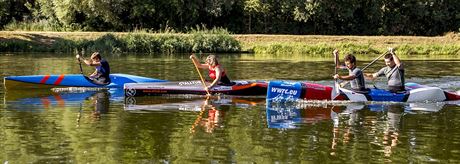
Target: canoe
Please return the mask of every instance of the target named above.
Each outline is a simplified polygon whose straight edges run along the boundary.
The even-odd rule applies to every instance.
[[[344,88],[340,88],[340,94],[333,100],[349,100],[353,102],[374,101],[406,102],[410,102],[433,101],[437,102],[442,101],[449,101],[460,100],[460,95],[453,92],[445,91],[438,87],[433,87],[421,85],[414,83],[405,83],[406,91],[403,92],[393,93],[383,89],[373,88],[366,92],[360,93],[350,90]],[[332,87],[319,84],[304,82],[274,81],[270,81],[268,85],[267,99],[284,101],[285,100],[305,99],[308,100],[331,100]]]
[[[18,76],[9,76],[4,78],[4,85],[7,90],[12,89],[19,89],[42,88],[65,87],[95,87],[118,88],[122,88],[125,83],[154,82],[165,82],[165,80],[161,80],[157,79],[138,76],[125,74],[110,74],[111,83],[107,85],[96,84],[92,82],[89,78],[80,74],[62,74],[60,75],[40,75]]]
[[[357,93],[357,92],[342,88],[340,88],[341,94],[345,96],[349,100],[353,102],[374,101],[379,101],[402,102],[432,102],[451,101],[460,100],[460,96],[453,92],[445,91],[438,87],[432,87],[428,86],[420,85],[416,83],[406,83],[405,85],[406,91],[394,93],[383,89],[372,88],[368,92],[364,93]]]
[[[128,83],[124,85],[125,96],[131,97],[140,96],[158,95],[171,94],[191,94],[206,95],[207,93],[202,85],[201,81],[179,81],[177,82],[170,82],[148,83]],[[211,94],[241,95],[265,95],[267,92],[267,83],[264,81],[234,81],[234,85],[229,86],[219,85],[213,87],[210,91]]]

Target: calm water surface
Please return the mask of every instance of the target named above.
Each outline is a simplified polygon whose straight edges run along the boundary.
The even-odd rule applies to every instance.
[[[434,103],[364,103],[298,102],[287,104],[266,102],[264,97],[243,97],[215,96],[209,99],[199,96],[162,96],[125,99],[121,90],[95,91],[82,91],[18,90],[6,92],[1,84],[0,95],[4,102],[0,106],[0,162],[7,163],[87,163],[228,163],[232,162],[255,163],[296,163],[301,162],[330,163],[413,162],[460,163],[460,102]],[[330,85],[333,68],[332,58],[318,58],[296,57],[288,58],[233,54],[219,57],[231,79],[261,79],[265,80],[280,79],[308,81]],[[125,55],[121,56],[107,56],[113,73],[124,73],[170,80],[197,80],[198,76],[187,55],[159,56],[137,55]],[[79,67],[72,54],[0,54],[0,76],[80,73]],[[455,91],[460,90],[460,59],[452,58],[435,59],[405,58],[407,81],[420,83]],[[363,66],[370,62],[374,57],[362,57],[359,65]],[[370,67],[367,71],[376,71],[383,65],[381,61]],[[375,83],[375,86],[384,86],[384,78]],[[84,66],[84,72],[89,73],[93,70]]]

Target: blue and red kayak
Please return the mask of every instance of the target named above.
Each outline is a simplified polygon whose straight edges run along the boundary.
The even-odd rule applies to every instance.
[[[354,102],[373,101],[407,102],[414,102],[433,101],[437,102],[442,101],[451,101],[460,100],[460,95],[454,92],[446,91],[438,87],[433,87],[422,85],[415,83],[406,83],[405,85],[406,91],[394,93],[384,89],[372,88],[365,92],[357,92],[343,88],[339,88],[340,92],[333,100],[349,100]],[[270,81],[268,86],[267,99],[275,101],[278,100],[282,101],[287,100],[301,99],[310,100],[331,100],[332,96],[333,88],[329,86],[318,84],[303,82],[275,81]]]
[[[94,87],[117,88],[122,88],[125,83],[135,83],[158,82],[166,82],[166,80],[157,79],[125,74],[110,74],[111,83],[106,85],[97,84],[87,77],[81,74],[63,74],[59,75],[39,75],[17,76],[9,76],[4,78],[4,85],[6,89],[19,89],[42,88],[67,87]]]

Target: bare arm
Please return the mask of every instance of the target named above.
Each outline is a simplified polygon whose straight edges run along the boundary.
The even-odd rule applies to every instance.
[[[98,73],[96,69],[90,76],[96,76]]]
[[[356,76],[354,75],[348,75],[342,76],[338,75],[337,78],[337,79],[344,80],[352,80],[356,78]]]
[[[393,48],[390,48],[388,49],[389,51],[392,55],[394,61],[397,66],[400,67],[401,66],[401,62],[399,58],[395,53]]]
[[[336,69],[335,73],[336,73],[333,77],[335,79],[346,80],[350,79],[351,80],[355,78],[354,74],[353,76],[341,76],[337,74],[337,70],[337,69],[341,69],[344,68],[340,65],[339,56],[339,52],[336,48],[333,52],[335,65],[335,69]]]
[[[335,60],[334,58],[335,62],[336,69],[337,68],[342,68],[340,67],[339,56],[339,52],[336,48],[333,52]]]
[[[194,55],[192,55],[191,54],[190,59],[192,59],[193,62],[198,68],[205,69],[209,67],[207,64],[202,64],[198,61]]]
[[[86,65],[91,66],[99,66],[102,64],[99,62],[95,62],[91,60],[84,59],[82,56],[78,55],[77,54],[76,58],[81,61],[83,61]]]
[[[375,80],[377,77],[376,78],[375,74],[368,73],[364,73],[364,77],[368,80]]]

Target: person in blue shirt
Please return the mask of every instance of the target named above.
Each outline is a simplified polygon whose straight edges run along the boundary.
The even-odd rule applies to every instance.
[[[78,60],[82,60],[86,65],[95,67],[95,70],[89,77],[94,83],[99,84],[109,84],[111,81],[109,76],[110,74],[110,67],[108,62],[106,61],[108,60],[103,59],[99,52],[94,52],[91,56],[90,60],[85,59],[81,56],[80,55],[76,55],[76,57]]]

